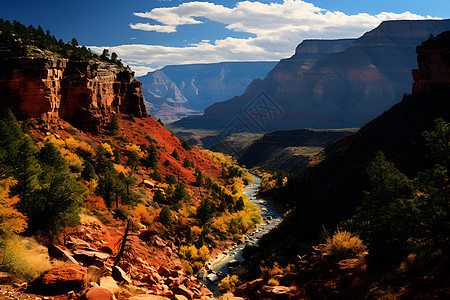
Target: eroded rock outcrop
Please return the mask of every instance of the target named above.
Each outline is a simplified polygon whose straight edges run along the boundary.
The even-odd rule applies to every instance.
[[[57,125],[60,118],[70,122],[83,130],[96,131],[107,121],[112,113],[125,113],[140,117],[147,115],[141,88],[141,83],[134,79],[134,72],[130,69],[96,61],[74,61],[66,59],[23,57],[0,59],[0,107],[10,107],[19,118],[36,118],[42,120],[47,127]]]

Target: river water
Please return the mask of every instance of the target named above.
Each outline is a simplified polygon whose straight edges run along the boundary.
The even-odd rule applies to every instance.
[[[242,250],[248,245],[253,245],[258,246],[258,240],[265,234],[278,225],[281,220],[282,214],[269,206],[266,200],[257,197],[257,193],[261,185],[261,180],[259,177],[252,175],[253,179],[253,183],[245,188],[244,193],[250,201],[254,203],[260,208],[263,221],[253,230],[248,233],[244,236],[244,242],[239,244],[235,244],[230,248],[209,261],[208,263],[214,262],[210,267],[207,275],[219,273],[218,279],[213,281],[206,279],[201,281],[214,293],[215,297],[220,296],[220,292],[218,291],[217,286],[221,279],[228,274],[228,263],[233,260],[237,260],[242,264],[244,264],[244,259],[242,256]]]

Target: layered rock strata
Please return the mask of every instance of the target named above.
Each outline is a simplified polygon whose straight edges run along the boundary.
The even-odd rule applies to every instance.
[[[60,118],[70,122],[81,129],[89,131],[96,131],[106,122],[113,113],[121,113],[132,114],[137,117],[147,116],[140,82],[134,79],[134,72],[129,69],[95,61],[74,61],[66,59],[19,57],[0,60],[0,107],[10,107],[18,118],[36,118],[42,120],[47,127],[57,125]]]

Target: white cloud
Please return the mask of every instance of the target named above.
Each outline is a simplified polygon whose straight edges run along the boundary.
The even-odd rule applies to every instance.
[[[167,7],[155,8],[148,12],[135,12],[136,16],[160,24],[156,25],[148,23],[129,24],[132,29],[170,33],[176,32],[178,27],[189,24],[202,24],[201,18],[224,24],[230,31],[243,32],[254,36],[247,38],[234,38],[230,37],[213,41],[205,40],[197,44],[191,44],[181,47],[171,47],[160,45],[143,45],[139,44],[108,47],[111,51],[117,52],[124,62],[134,66],[156,67],[171,64],[204,63],[227,61],[276,60],[292,55],[296,46],[303,40],[312,38],[331,39],[357,37],[379,25],[382,21],[401,19],[417,19],[432,18],[418,15],[407,11],[400,14],[385,12],[375,15],[364,13],[350,15],[337,11],[332,11],[317,7],[313,4],[298,0],[286,0],[282,3],[268,3],[243,1],[230,8],[222,5],[206,2],[187,2],[174,7]],[[95,51],[101,52],[104,47],[90,47]]]
[[[137,29],[147,31],[152,31],[169,33],[176,32],[176,27],[171,25],[152,25],[148,23],[138,23],[136,24],[130,24],[130,27],[133,29]]]

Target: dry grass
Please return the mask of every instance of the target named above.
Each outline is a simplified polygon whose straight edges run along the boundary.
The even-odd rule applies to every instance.
[[[284,271],[279,265],[276,261],[272,267],[260,267],[261,272],[261,276],[264,280],[269,281],[274,277],[274,276],[279,275],[284,273]]]
[[[337,230],[332,237],[327,237],[325,244],[318,245],[318,248],[321,252],[330,256],[335,257],[341,259],[353,258],[357,256],[366,250],[366,247],[358,236],[354,235],[347,231],[343,231]]]
[[[65,264],[64,262],[53,260],[51,261],[48,255],[47,249],[43,246],[39,244],[33,239],[12,235],[9,239],[5,240],[0,253],[0,269],[13,274],[24,279],[31,279],[36,277],[45,271],[55,267],[61,266]]]

